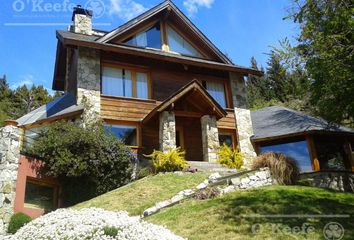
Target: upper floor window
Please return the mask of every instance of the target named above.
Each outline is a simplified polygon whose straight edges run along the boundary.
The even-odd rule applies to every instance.
[[[221,107],[226,108],[226,101],[225,92],[225,88],[223,83],[215,82],[204,82],[203,84],[206,89],[211,96],[218,102]]]
[[[162,44],[161,37],[160,24],[159,22],[147,30],[143,32],[141,32],[129,38],[122,43],[124,43],[142,47],[147,47],[152,48],[161,49]]]
[[[139,72],[122,68],[103,67],[102,76],[102,94],[111,96],[134,97],[144,99],[148,99],[149,95],[148,84],[148,74],[145,72]]]
[[[186,55],[194,56],[197,57],[202,58],[202,54],[191,45],[188,41],[175,31],[172,27],[168,26],[167,25],[168,42],[169,48],[171,51]]]

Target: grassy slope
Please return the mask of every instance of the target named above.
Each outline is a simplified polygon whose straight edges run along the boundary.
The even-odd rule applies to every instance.
[[[147,208],[151,207],[156,203],[170,198],[180,191],[186,189],[195,187],[205,179],[209,175],[205,173],[200,173],[179,175],[171,173],[166,174],[159,174],[155,176],[151,176],[144,178],[122,187],[97,197],[74,206],[77,209],[91,207],[97,207],[109,210],[126,210],[132,215],[139,215]]]
[[[303,239],[324,239],[322,231],[325,224],[332,221],[341,223],[345,229],[345,239],[354,239],[354,194],[346,193],[337,193],[321,189],[315,188],[295,186],[273,186],[257,189],[230,193],[218,198],[203,201],[189,200],[147,218],[148,221],[166,226],[177,234],[192,240],[197,239]],[[240,217],[241,214],[342,214],[349,214],[350,218],[250,218]],[[308,235],[281,233],[272,234],[271,224],[280,224],[281,227],[290,226],[288,227],[301,226],[305,222],[310,223],[315,229],[315,233]],[[262,227],[262,234],[252,234],[251,227],[255,223],[260,223]]]

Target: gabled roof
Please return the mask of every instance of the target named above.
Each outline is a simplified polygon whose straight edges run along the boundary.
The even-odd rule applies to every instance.
[[[154,109],[143,119],[143,123],[145,123],[153,117],[159,113],[168,110],[174,110],[174,106],[180,101],[193,101],[196,105],[203,106],[201,105],[207,106],[204,111],[209,111],[212,113],[207,113],[202,110],[198,110],[204,115],[208,114],[216,116],[217,119],[227,116],[227,113],[215,100],[205,89],[198,81],[194,80],[184,86],[165,100]]]
[[[228,64],[232,64],[232,61],[215,46],[183,13],[172,1],[167,0],[150,9],[133,19],[124,24],[98,39],[97,42],[102,43],[107,43],[111,40],[119,36],[129,30],[151,18],[164,11],[172,12],[178,17],[180,22],[182,22],[196,35],[206,44],[211,51],[218,56],[222,62]]]
[[[85,109],[81,105],[77,105],[75,96],[69,93],[67,93],[36,109],[16,120],[19,126],[32,125],[30,124],[39,123],[48,120],[52,120],[57,118],[79,114]]]
[[[251,111],[252,125],[253,125],[254,135],[252,138],[255,141],[263,139],[272,138],[290,135],[303,133],[318,132],[328,132],[337,133],[354,134],[354,129],[352,129],[345,127],[331,124],[323,119],[310,116],[304,113],[290,109],[285,107],[277,106],[273,106],[257,110]]]

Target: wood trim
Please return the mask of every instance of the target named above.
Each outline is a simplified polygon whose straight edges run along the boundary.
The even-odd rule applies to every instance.
[[[174,112],[176,117],[189,117],[196,118],[200,118],[204,115],[201,113],[195,112],[183,111],[179,111],[175,110],[172,112]]]
[[[308,147],[310,154],[312,166],[312,168],[314,171],[318,171],[320,170],[320,166],[318,158],[316,148],[315,150],[315,146],[312,135],[306,135],[306,139],[307,141]]]
[[[132,81],[132,96],[135,98],[137,98],[137,88],[136,90],[137,84],[137,75],[136,73],[138,72],[134,71],[131,71]]]
[[[58,208],[59,204],[59,193],[60,185],[55,183],[54,182],[42,179],[30,177],[27,176],[26,179],[26,183],[25,183],[27,186],[27,183],[32,183],[32,184],[41,186],[53,188],[53,207],[54,209]],[[24,198],[23,203],[23,207],[29,209],[34,209],[25,206],[26,203]],[[25,197],[25,192],[24,195]]]

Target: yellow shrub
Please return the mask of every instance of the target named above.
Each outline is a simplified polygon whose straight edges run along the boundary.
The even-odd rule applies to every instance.
[[[243,160],[244,156],[243,155],[238,149],[234,150],[233,150],[228,146],[225,144],[223,144],[218,150],[217,152],[218,156],[217,162],[221,164],[222,166],[239,170],[243,165]]]
[[[179,148],[175,148],[177,149],[172,149],[167,152],[157,151],[159,150],[154,150],[152,154],[144,156],[149,157],[152,159],[153,166],[156,173],[159,172],[167,172],[178,171],[182,170],[188,166],[188,162],[184,159],[185,154],[186,153]]]

